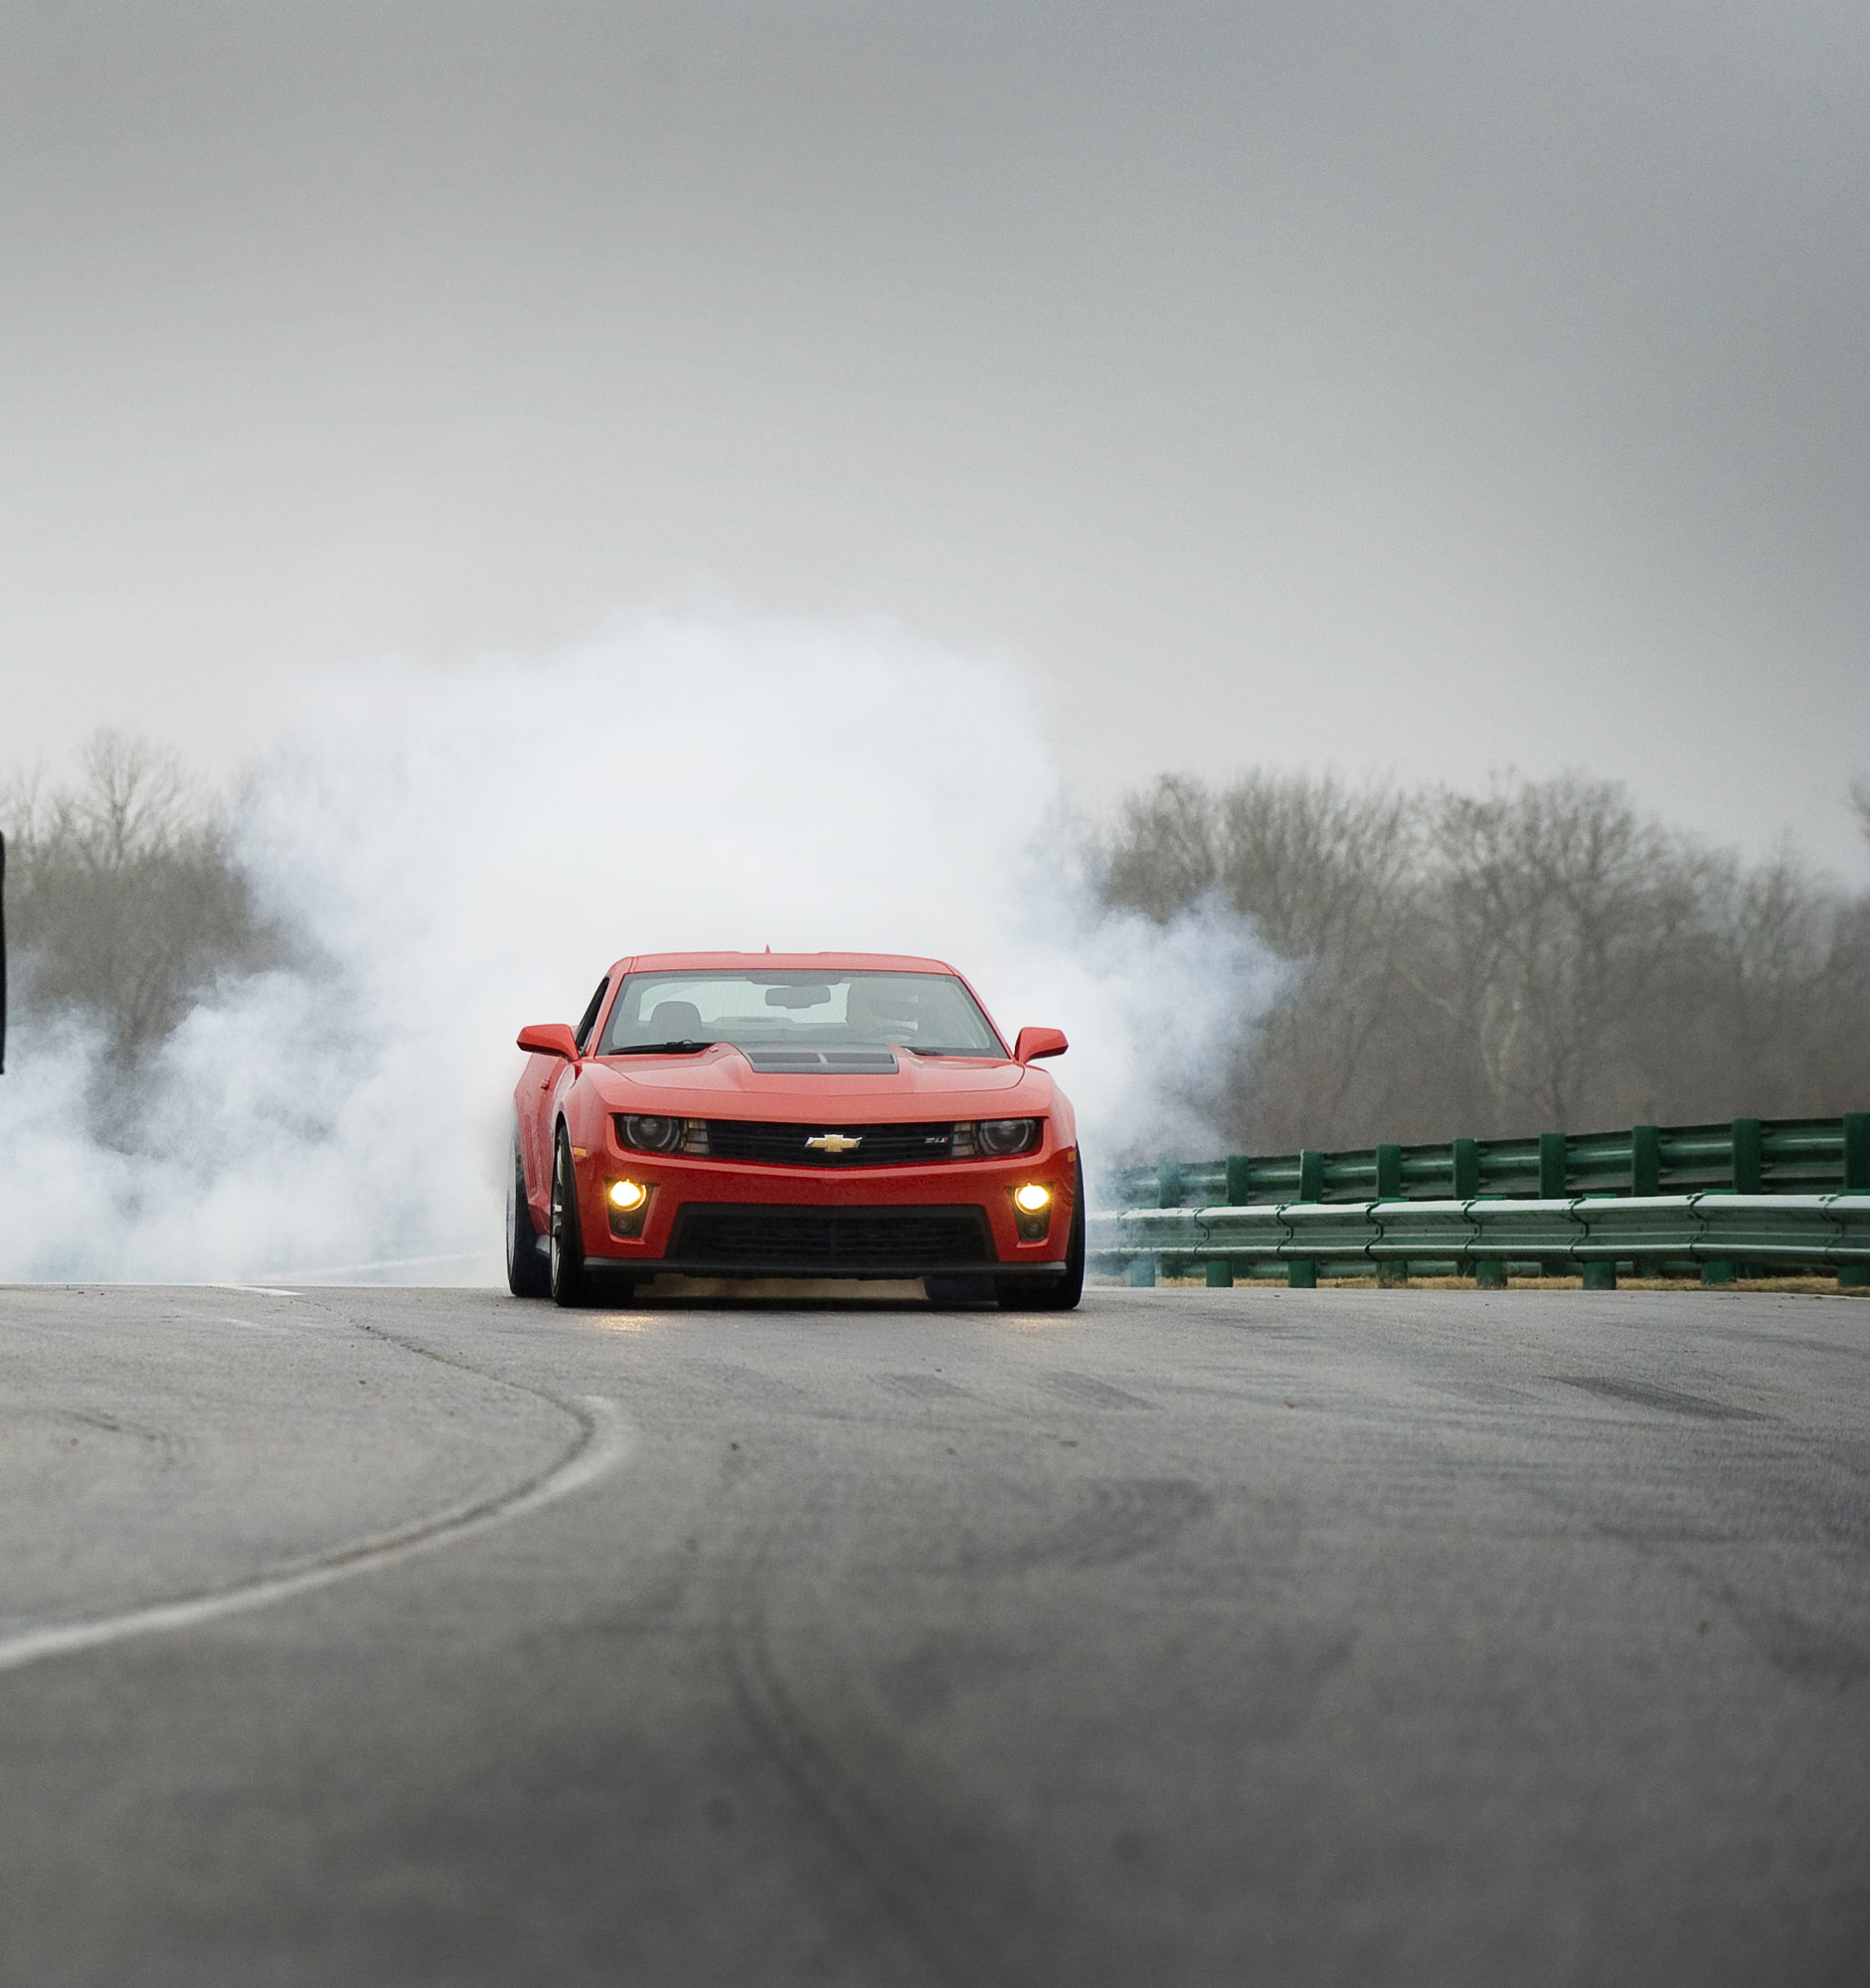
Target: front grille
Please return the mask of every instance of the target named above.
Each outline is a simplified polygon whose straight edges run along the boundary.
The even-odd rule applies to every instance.
[[[707,1152],[711,1157],[764,1163],[820,1167],[857,1167],[941,1161],[953,1157],[955,1126],[951,1123],[912,1123],[827,1125],[712,1120],[707,1125]],[[833,1149],[810,1146],[808,1140],[830,1138]],[[848,1150],[836,1150],[838,1142],[846,1139],[858,1141]]]
[[[678,1212],[667,1252],[669,1262],[750,1270],[925,1271],[993,1262],[995,1252],[983,1210],[977,1208],[828,1208],[773,1205],[688,1204]]]

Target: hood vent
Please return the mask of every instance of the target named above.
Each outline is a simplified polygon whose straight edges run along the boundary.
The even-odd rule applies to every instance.
[[[845,1075],[895,1075],[900,1067],[891,1050],[862,1048],[821,1050],[747,1048],[742,1051],[755,1072],[763,1074]]]

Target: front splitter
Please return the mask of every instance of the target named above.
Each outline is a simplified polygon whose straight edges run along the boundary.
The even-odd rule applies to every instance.
[[[836,1282],[863,1281],[917,1282],[927,1278],[948,1279],[973,1277],[1024,1281],[1059,1276],[1067,1269],[1065,1261],[1006,1263],[993,1261],[928,1263],[907,1265],[871,1263],[840,1264],[834,1267],[797,1262],[754,1263],[697,1259],[621,1259],[587,1255],[583,1266],[589,1277],[641,1283],[659,1275],[744,1280],[783,1279]]]

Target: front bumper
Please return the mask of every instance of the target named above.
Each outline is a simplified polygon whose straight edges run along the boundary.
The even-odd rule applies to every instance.
[[[1049,1145],[1009,1160],[963,1160],[905,1166],[815,1168],[637,1153],[609,1137],[575,1160],[586,1264],[595,1272],[721,1276],[887,1277],[1055,1275],[1064,1269],[1077,1188],[1076,1148]],[[614,1234],[607,1191],[621,1177],[649,1190],[637,1236]],[[1051,1189],[1050,1219],[1043,1234],[1022,1239],[1013,1201],[1015,1188],[1037,1180]]]

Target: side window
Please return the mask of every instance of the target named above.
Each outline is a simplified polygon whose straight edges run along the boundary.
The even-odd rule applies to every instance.
[[[575,1032],[576,1043],[582,1056],[585,1052],[602,1005],[609,984],[607,975],[598,985],[584,1015]]]

